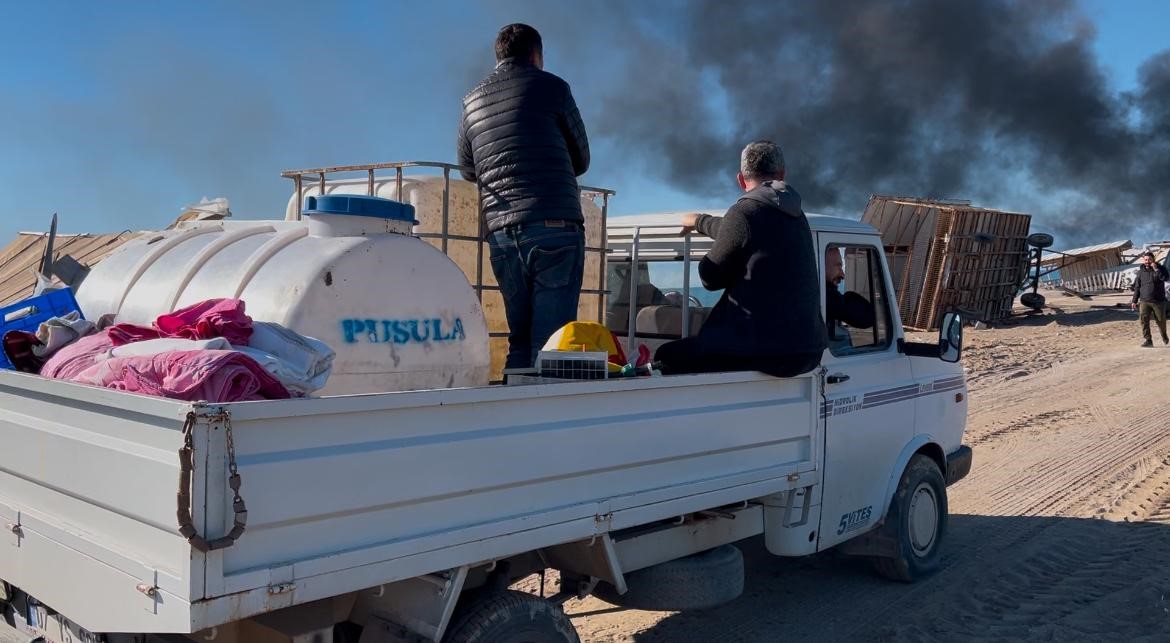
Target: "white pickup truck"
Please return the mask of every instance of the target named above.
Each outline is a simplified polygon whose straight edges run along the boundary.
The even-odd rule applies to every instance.
[[[775,556],[802,556],[836,547],[873,559],[878,573],[909,582],[936,568],[947,525],[947,487],[971,469],[971,450],[961,445],[967,407],[961,352],[962,320],[948,314],[937,343],[906,343],[878,233],[857,221],[812,215],[818,257],[840,252],[847,272],[845,286],[872,303],[876,322],[869,328],[838,328],[846,337],[825,354],[822,369],[784,380],[746,372],[435,390],[216,405],[142,397],[6,371],[0,374],[0,606],[11,631],[55,641],[453,641],[577,641],[560,604],[592,593],[620,606],[671,610],[704,607],[735,598],[743,589],[743,558],[732,543],[760,535]],[[610,219],[610,326],[647,344],[697,331],[712,299],[690,287],[692,264],[710,241],[679,237],[676,217]],[[518,578],[559,570],[559,586],[537,595],[508,590]]]

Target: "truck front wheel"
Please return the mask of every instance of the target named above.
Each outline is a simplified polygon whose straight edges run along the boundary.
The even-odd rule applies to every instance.
[[[941,563],[941,542],[946,532],[948,509],[945,481],[937,463],[923,455],[914,455],[900,480],[884,525],[884,534],[897,542],[896,556],[875,559],[875,567],[878,573],[887,578],[903,582],[912,582],[936,572]]]
[[[443,639],[444,643],[580,643],[579,638],[573,625],[561,608],[537,596],[517,591],[510,590],[502,592],[469,597],[470,601],[458,610]]]

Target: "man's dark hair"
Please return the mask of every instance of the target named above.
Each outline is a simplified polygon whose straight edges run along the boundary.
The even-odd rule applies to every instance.
[[[513,23],[504,27],[499,31],[495,43],[495,53],[497,61],[509,58],[516,58],[527,61],[536,53],[542,53],[542,39],[536,29],[528,25],[520,23]]]
[[[785,171],[785,165],[783,154],[779,146],[770,141],[759,140],[748,144],[741,152],[741,162],[740,171],[746,179],[757,180],[775,179]]]
[[[1142,253],[1140,256],[1143,257],[1148,257],[1154,260],[1156,260],[1156,255],[1151,251],[1147,251]]]

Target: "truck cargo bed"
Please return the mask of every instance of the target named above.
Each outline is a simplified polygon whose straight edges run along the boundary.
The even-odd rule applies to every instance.
[[[466,564],[482,562],[799,487],[789,476],[814,471],[819,461],[814,379],[810,376],[786,379],[737,373],[510,387],[489,387],[222,405],[191,404],[136,396],[5,372],[0,380],[0,523],[13,526],[0,533],[0,575],[93,631],[191,632],[261,613]],[[248,513],[247,531],[233,546],[203,554],[179,536],[176,515],[182,426],[191,412],[197,417],[192,505],[195,526],[209,539],[225,534],[232,524],[232,497],[227,485],[227,431],[230,424]]]

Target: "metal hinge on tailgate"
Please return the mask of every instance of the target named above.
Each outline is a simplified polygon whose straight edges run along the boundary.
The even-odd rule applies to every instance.
[[[12,545],[20,548],[22,539],[25,537],[24,529],[21,523],[21,518],[18,513],[15,521],[10,523],[5,524],[4,530],[7,532],[12,534],[13,540]]]
[[[273,596],[293,592],[296,588],[296,584],[293,582],[287,582],[270,585],[267,589],[268,595]]]
[[[595,517],[596,532],[594,537],[596,538],[596,534],[608,533],[612,529],[613,512],[609,512],[604,514],[596,514]]]

